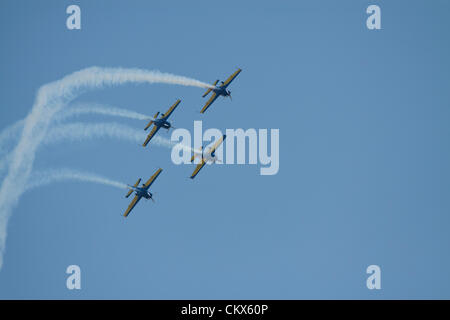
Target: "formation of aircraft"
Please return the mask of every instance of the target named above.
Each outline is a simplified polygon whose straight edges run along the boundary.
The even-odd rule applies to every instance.
[[[136,205],[142,198],[154,201],[153,195],[149,190],[150,187],[163,170],[160,167],[151,177],[149,180],[140,187],[141,178],[138,179],[134,185],[128,185],[129,190],[125,197],[127,198],[134,193],[136,194],[123,215],[127,217]],[[198,157],[200,160],[190,178],[194,179],[202,168],[208,163],[215,163],[220,161],[215,153],[216,151],[226,138],[226,135],[223,136],[215,142],[213,146],[204,151],[202,146],[199,150],[194,150],[191,160],[192,163]],[[151,130],[143,144],[145,148],[161,127],[168,130],[174,126],[167,120],[180,103],[181,99],[178,99],[169,109],[166,113],[164,113],[158,118],[160,112],[157,112],[143,130],[146,130],[153,126]],[[207,102],[200,112],[204,113],[219,96],[230,97],[231,100],[231,91],[227,89],[230,84],[242,70],[239,68],[224,82],[222,81],[218,86],[219,80],[217,80],[213,83],[214,88],[209,88],[203,96],[204,98],[211,92],[213,93]]]

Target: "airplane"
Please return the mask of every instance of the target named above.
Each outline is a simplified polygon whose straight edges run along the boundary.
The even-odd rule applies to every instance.
[[[131,211],[139,201],[141,198],[150,199],[154,201],[152,193],[148,191],[149,188],[157,177],[158,177],[162,170],[161,168],[155,172],[147,182],[140,187],[138,187],[139,184],[141,180],[141,178],[138,179],[136,183],[132,186],[128,185],[129,190],[125,197],[127,198],[134,192],[135,192],[135,196],[128,207],[124,214],[124,217],[127,217]]]
[[[170,122],[167,121],[169,117],[181,101],[179,98],[169,109],[166,113],[162,114],[160,118],[157,118],[160,112],[158,111],[155,115],[150,121],[144,129],[145,130],[147,130],[153,123],[154,127],[148,135],[144,143],[143,142],[143,147],[147,146],[148,143],[161,127],[166,129],[168,130],[173,127]]]
[[[207,162],[213,162],[211,163],[219,162],[221,162],[220,161],[215,154],[216,149],[219,147],[226,138],[226,135],[224,135],[219,139],[218,139],[214,145],[205,152],[203,151],[203,147],[200,148],[200,151],[194,151],[194,155],[190,158],[192,163],[196,157],[201,158],[201,162],[199,163],[194,171],[190,177],[192,179],[194,179],[199,172],[204,166]]]
[[[238,70],[233,73],[225,82],[221,81],[221,83],[218,87],[217,84],[220,80],[216,80],[213,84],[214,88],[210,88],[203,94],[203,98],[207,96],[211,91],[213,92],[210,98],[206,103],[204,107],[201,109],[200,113],[204,113],[209,107],[219,96],[230,97],[231,100],[231,91],[226,89],[228,86],[236,77],[242,70],[239,67]]]

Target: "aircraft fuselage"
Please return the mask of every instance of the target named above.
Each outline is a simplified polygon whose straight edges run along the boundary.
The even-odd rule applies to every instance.
[[[135,194],[142,197],[146,199],[150,199],[152,198],[152,194],[149,191],[142,187],[137,187],[133,190],[135,190]]]
[[[211,152],[204,152],[202,156],[206,163],[207,162],[212,162],[214,163],[217,159],[216,154],[215,156],[215,152],[209,153]]]
[[[156,119],[154,122],[155,125],[159,127],[165,128],[166,129],[170,129],[171,127],[171,123],[164,119],[160,118],[161,119]]]
[[[218,86],[216,86],[213,90],[217,95],[221,95],[227,97],[225,96],[229,96],[231,92],[225,88]]]

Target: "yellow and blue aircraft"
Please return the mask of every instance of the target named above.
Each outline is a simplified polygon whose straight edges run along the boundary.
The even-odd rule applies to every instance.
[[[136,183],[132,186],[128,185],[129,190],[125,197],[127,198],[134,192],[135,192],[135,196],[128,207],[124,214],[124,217],[127,217],[131,211],[139,201],[141,198],[150,199],[154,201],[152,193],[148,191],[150,186],[151,186],[154,181],[159,175],[161,173],[162,169],[160,167],[146,183],[141,186],[143,187],[138,187],[139,184],[141,180],[141,178],[138,179]]]
[[[224,83],[223,80],[219,86],[216,85],[220,80],[216,80],[214,83],[214,88],[212,88],[208,89],[202,97],[206,97],[211,91],[213,92],[210,98],[200,112],[200,113],[204,113],[209,107],[219,96],[230,97],[231,100],[231,91],[226,89],[229,85],[236,77],[242,70],[240,68],[232,74]]]
[[[143,144],[143,147],[147,146],[148,143],[161,127],[166,129],[168,130],[173,127],[170,122],[167,121],[169,117],[181,101],[179,98],[169,109],[166,113],[162,114],[160,118],[157,118],[160,112],[158,111],[155,115],[150,121],[144,129],[145,130],[147,130],[151,125],[155,125],[151,131]]]
[[[204,166],[206,163],[211,162],[211,163],[220,162],[220,161],[215,154],[215,152],[225,139],[227,135],[223,135],[220,139],[218,139],[214,145],[205,152],[203,151],[203,147],[200,148],[200,151],[194,151],[194,155],[190,158],[192,163],[196,157],[200,158],[201,160],[194,171],[190,177],[192,179],[194,179],[199,172]]]

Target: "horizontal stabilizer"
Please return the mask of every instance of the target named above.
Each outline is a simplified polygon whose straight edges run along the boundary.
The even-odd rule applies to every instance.
[[[134,190],[132,189],[130,189],[127,193],[125,197],[127,198],[132,194]],[[137,187],[139,184],[141,180],[141,178],[139,178],[135,184],[134,183],[133,187]]]
[[[193,156],[191,158],[190,162],[192,163],[194,160],[196,156],[200,156],[194,152]],[[202,145],[199,150],[202,151],[203,149]]]
[[[145,130],[146,130],[153,124],[154,120],[156,120],[160,112],[158,111],[153,118],[154,119],[150,121],[144,129]]]
[[[203,98],[207,96],[212,90],[210,87],[202,96]],[[216,80],[213,84],[215,86],[218,82],[220,80]]]
[[[134,185],[132,186],[137,187],[138,187],[139,184],[141,180],[141,179],[140,177]]]

